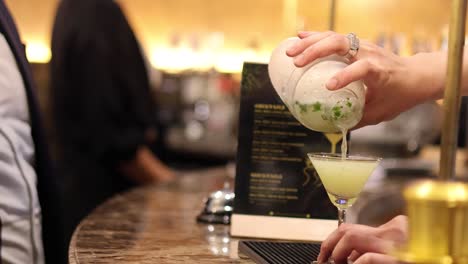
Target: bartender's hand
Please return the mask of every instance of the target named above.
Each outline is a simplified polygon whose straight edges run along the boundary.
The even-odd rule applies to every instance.
[[[319,263],[325,263],[328,259],[332,259],[337,263],[347,263],[348,258],[356,264],[397,264],[398,262],[394,257],[387,255],[398,245],[405,242],[407,238],[407,220],[406,216],[397,216],[387,223],[376,228],[362,225],[348,224],[343,224],[328,237],[322,244],[320,253],[318,257]]]
[[[350,65],[343,70],[339,72],[326,83],[326,87],[330,90],[339,89],[354,81],[362,80],[367,87],[366,103],[363,118],[356,128],[392,119],[402,112],[420,103],[441,98],[443,94],[445,75],[445,53],[425,53],[406,58],[398,56],[368,41],[361,40],[359,50],[355,56],[349,58]],[[344,35],[329,31],[330,32],[301,32],[297,35],[301,38],[287,51],[287,55],[293,57],[296,66],[302,67],[319,58],[334,54],[345,56],[351,47],[348,38]]]

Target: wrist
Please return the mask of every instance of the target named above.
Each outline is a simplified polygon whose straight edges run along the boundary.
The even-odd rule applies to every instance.
[[[404,59],[407,69],[407,74],[409,87],[417,94],[418,103],[437,100],[443,98],[445,85],[446,65],[446,55],[440,51],[435,53],[419,53]]]

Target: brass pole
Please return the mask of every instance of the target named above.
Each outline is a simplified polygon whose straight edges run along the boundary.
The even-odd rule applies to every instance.
[[[461,78],[463,59],[463,51],[465,35],[465,27],[467,0],[452,0],[449,34],[448,59],[446,84],[445,88],[443,109],[444,115],[442,131],[440,166],[440,170],[439,177],[444,180],[449,180],[455,178],[455,162],[457,146],[458,129],[458,125],[460,105],[460,92]]]
[[[298,1],[296,0],[283,0],[283,24],[284,28],[288,35],[289,34],[293,34],[293,35],[297,34],[297,27],[298,17],[297,13]]]
[[[333,31],[335,30],[335,26],[336,8],[336,0],[330,0],[330,5],[329,22],[329,30]]]

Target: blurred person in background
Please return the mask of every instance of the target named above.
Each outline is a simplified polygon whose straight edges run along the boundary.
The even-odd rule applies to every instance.
[[[112,0],[62,0],[59,5],[54,23],[52,41],[51,80],[51,102],[53,130],[57,141],[57,168],[63,178],[65,233],[70,237],[77,224],[98,205],[115,194],[140,184],[171,181],[175,176],[174,171],[167,167],[151,150],[151,146],[159,143],[158,126],[155,107],[151,94],[147,66],[138,42],[124,14],[117,3]]]
[[[6,264],[43,263],[66,263],[66,255],[67,249],[61,232],[59,199],[57,185],[51,172],[46,142],[44,138],[31,70],[25,55],[25,50],[14,22],[3,0],[0,0],[0,263]]]

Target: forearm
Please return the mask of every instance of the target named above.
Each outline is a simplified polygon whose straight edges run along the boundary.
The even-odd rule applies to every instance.
[[[141,183],[166,182],[172,180],[175,176],[173,171],[163,163],[153,154],[149,148],[145,146],[141,146],[137,151],[135,156],[132,160],[121,163],[121,170],[126,176],[135,181]]]
[[[434,52],[432,53],[423,53],[417,54],[406,59],[409,66],[408,74],[414,75],[413,76],[407,76],[411,87],[421,92],[421,96],[430,100],[443,99],[447,72],[447,52]],[[462,75],[461,88],[460,92],[462,96],[468,96],[468,49],[464,53]]]
[[[446,66],[447,56],[445,52],[434,52],[432,53],[420,53],[404,59],[407,66],[406,73],[400,81],[401,81],[403,85],[415,91],[416,103],[421,103],[432,100],[437,100],[442,98],[444,93],[446,74]]]

